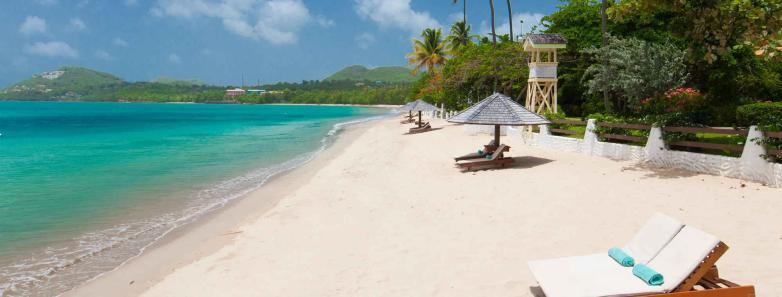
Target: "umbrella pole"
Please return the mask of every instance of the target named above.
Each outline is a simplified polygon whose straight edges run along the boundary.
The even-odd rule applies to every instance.
[[[495,143],[498,147],[500,144],[500,125],[495,125],[494,134],[494,136]]]
[[[422,122],[422,112],[420,109],[418,112],[418,119],[419,117],[418,124],[419,129],[422,125],[421,120]]]

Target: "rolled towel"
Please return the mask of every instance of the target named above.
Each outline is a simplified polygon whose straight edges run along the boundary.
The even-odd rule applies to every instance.
[[[633,274],[645,282],[649,285],[655,286],[659,286],[664,283],[664,279],[662,275],[651,268],[643,264],[636,264],[633,269]]]
[[[480,149],[476,152],[480,155],[484,155],[484,154],[483,150],[480,150]]]
[[[617,247],[613,247],[608,250],[608,255],[617,262],[621,265],[625,267],[630,267],[634,266],[634,258],[633,258],[621,249]]]

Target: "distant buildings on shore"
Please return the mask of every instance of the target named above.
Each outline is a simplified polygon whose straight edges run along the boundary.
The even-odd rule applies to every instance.
[[[270,94],[277,94],[284,93],[281,91],[269,91],[261,89],[249,89],[245,90],[241,88],[230,88],[226,90],[226,96],[231,97],[233,97],[241,95],[258,95],[260,96]]]

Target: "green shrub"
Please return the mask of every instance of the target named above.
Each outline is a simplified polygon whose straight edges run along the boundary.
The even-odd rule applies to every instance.
[[[603,134],[614,134],[631,136],[648,137],[650,130],[643,130],[619,128],[603,127],[598,125],[593,132],[596,133],[601,141],[610,141],[602,137]],[[621,117],[612,115],[608,115],[599,113],[591,114],[586,118],[596,120],[596,122],[620,123],[635,124],[652,124],[648,122],[646,117],[642,118],[634,117]]]
[[[782,102],[763,102],[761,103],[756,103],[739,106],[736,111],[736,117],[739,125],[745,126],[758,125],[762,131],[782,131]]]
[[[738,123],[745,126],[756,125],[763,131],[782,131],[782,102],[763,102],[744,105],[738,107],[736,114]],[[771,149],[782,149],[782,139],[776,138],[753,139]],[[782,162],[782,158],[772,155],[764,155],[766,159],[773,162]]]

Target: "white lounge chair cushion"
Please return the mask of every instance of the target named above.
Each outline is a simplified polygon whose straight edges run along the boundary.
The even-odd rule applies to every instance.
[[[669,243],[684,226],[681,222],[668,216],[656,212],[635,235],[623,249],[629,255],[634,258],[635,262],[645,264],[655,257],[665,245]]]
[[[664,293],[664,289],[659,286],[649,286],[632,274],[632,268],[620,266],[605,253],[534,261],[528,263],[530,269],[541,288],[547,297],[578,297],[615,296],[660,293]]]
[[[662,287],[667,291],[672,291],[688,277],[717,246],[720,242],[716,237],[691,226],[686,226],[680,231],[672,241],[659,252],[657,256],[648,263],[647,265],[663,275],[665,282]]]
[[[719,243],[718,238],[692,227],[686,225],[647,265],[662,274],[665,280],[663,286],[650,286],[633,275],[631,268],[619,266],[614,260],[604,254],[600,254],[533,261],[529,262],[529,267],[547,297],[629,296],[642,294],[663,293],[672,291],[690,275],[712,251]]]

